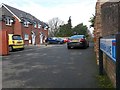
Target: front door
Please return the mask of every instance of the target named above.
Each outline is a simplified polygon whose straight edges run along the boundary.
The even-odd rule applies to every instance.
[[[35,37],[35,32],[32,32],[32,44],[35,45],[35,41],[36,35]]]
[[[40,37],[40,44],[44,43],[43,42],[43,34],[41,32]]]

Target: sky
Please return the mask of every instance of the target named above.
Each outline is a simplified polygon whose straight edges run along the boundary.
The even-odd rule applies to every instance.
[[[24,11],[31,14],[40,20],[44,22],[47,22],[53,18],[59,17],[58,18],[63,21],[65,22],[63,23],[67,23],[68,20],[71,15],[72,25],[73,27],[81,23],[83,23],[83,24],[88,26],[89,29],[90,22],[89,21],[91,16],[92,18],[92,14],[96,15],[95,14],[95,7],[97,0],[0,0],[0,4],[3,3],[13,7]],[[91,31],[92,33],[92,28]]]

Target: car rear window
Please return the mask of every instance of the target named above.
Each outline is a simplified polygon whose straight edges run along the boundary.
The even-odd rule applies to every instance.
[[[70,39],[79,39],[84,37],[84,35],[73,35],[75,36],[71,36]]]
[[[13,37],[13,40],[22,40],[22,37],[19,35],[13,35],[12,39]]]

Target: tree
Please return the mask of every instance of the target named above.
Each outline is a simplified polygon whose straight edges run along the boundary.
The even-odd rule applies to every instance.
[[[63,25],[65,23],[57,17],[54,17],[56,18],[51,18],[53,19],[49,20],[48,24],[50,28],[49,31],[49,36],[56,36],[56,35],[59,31],[60,24],[61,25]]]
[[[83,34],[88,37],[89,36],[88,31],[89,33],[88,28],[85,24],[84,26],[83,23],[78,24],[78,25],[73,28],[72,27],[72,21],[71,23],[72,19],[71,21],[71,15],[68,20],[68,23],[67,24],[63,24],[62,22],[61,26],[58,22],[58,18],[53,18],[51,22],[50,20],[50,24],[49,24],[51,28],[51,34],[54,34],[50,36],[54,36],[63,37],[68,37],[73,35],[76,34]],[[57,25],[58,24],[60,25]]]
[[[58,31],[57,36],[67,37],[72,35],[72,28],[71,19],[71,15],[68,20],[68,23],[63,25],[62,24],[60,28],[59,29],[59,33]]]
[[[88,36],[88,30],[87,32],[88,29],[86,25],[83,25],[83,23],[81,23],[79,24],[73,28],[72,32],[74,33],[72,34],[83,34],[87,36]]]
[[[89,22],[91,23],[90,28],[93,27],[94,27],[95,19],[95,15],[94,15],[90,18]]]
[[[62,25],[59,29],[59,31],[57,35],[57,36],[66,37],[71,36],[71,30],[69,29],[69,25],[67,24]]]
[[[68,22],[69,29],[71,29],[72,28],[71,17],[70,15]]]

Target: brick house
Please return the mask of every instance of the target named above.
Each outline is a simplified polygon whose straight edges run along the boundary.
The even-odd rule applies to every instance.
[[[18,34],[22,36],[24,40],[25,44],[25,45],[32,44],[40,44],[40,41],[42,44],[43,39],[42,41],[43,36],[48,36],[48,25],[42,21],[41,21],[29,13],[22,11],[13,7],[9,6],[5,4],[1,4],[0,7],[0,24],[2,27],[0,29],[3,30],[7,30],[8,34]]]

